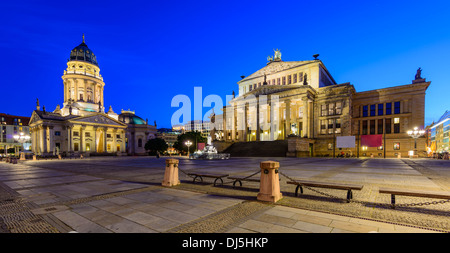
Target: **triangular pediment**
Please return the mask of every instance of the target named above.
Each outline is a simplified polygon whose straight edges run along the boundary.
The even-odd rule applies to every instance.
[[[311,63],[316,61],[311,60],[313,61],[293,61],[283,62],[285,61],[273,62],[269,63],[268,65],[239,81],[238,83],[255,78],[265,76],[263,75],[268,75],[272,74],[296,67],[297,67]]]
[[[34,110],[33,112],[29,122],[29,125],[31,125],[41,120],[41,118]]]
[[[126,127],[127,125],[103,114],[97,114],[95,115],[91,115],[79,117],[72,119],[68,120],[72,123],[86,123],[92,125],[106,125],[119,126]]]

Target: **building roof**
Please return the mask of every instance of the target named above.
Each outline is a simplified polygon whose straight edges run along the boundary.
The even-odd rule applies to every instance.
[[[6,122],[7,125],[13,125],[14,123],[14,119],[21,119],[21,124],[25,126],[29,124],[30,118],[30,117],[21,116],[11,115],[10,114],[0,113],[0,121],[5,122]],[[2,119],[3,117],[3,121]]]
[[[250,75],[244,78],[237,83],[239,83],[259,77],[263,77],[266,74],[272,74],[286,70],[297,67],[309,64],[315,62],[317,62],[317,60],[311,60],[307,61],[273,61],[269,63],[264,67]]]
[[[120,114],[119,115],[118,120],[127,124],[142,125],[146,125],[147,123],[147,121],[138,116],[133,113],[129,112],[124,112]]]
[[[84,38],[84,34],[83,37],[83,42],[71,50],[69,61],[84,61],[95,65],[98,66],[97,60],[95,54],[91,51],[85,43]]]

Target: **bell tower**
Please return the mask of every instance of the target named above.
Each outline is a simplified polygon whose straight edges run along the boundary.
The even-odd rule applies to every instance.
[[[83,33],[83,39],[81,44],[71,50],[70,57],[67,62],[67,67],[62,77],[64,86],[64,100],[63,107],[60,113],[64,116],[71,115],[69,114],[83,116],[99,112],[104,113],[105,110],[103,93],[105,85],[103,81],[103,77],[100,74],[100,69],[97,62],[96,55],[88,47],[85,43],[85,38]]]

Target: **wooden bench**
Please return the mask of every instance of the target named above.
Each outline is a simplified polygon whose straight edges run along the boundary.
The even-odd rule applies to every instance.
[[[233,185],[234,188],[235,186],[235,185],[238,181],[241,187],[242,185],[242,181],[256,182],[260,182],[260,178],[248,178],[245,176],[231,176],[233,177],[228,177],[228,179],[230,179],[234,180]]]
[[[214,182],[214,186],[216,186],[217,179],[221,181],[221,184],[223,184],[223,182],[222,178],[225,177],[230,176],[227,174],[218,174],[200,173],[188,173],[189,176],[193,176],[194,177],[193,182],[195,183],[197,178],[200,178],[200,182],[203,182],[203,177],[214,178],[215,178]]]
[[[388,188],[380,188],[378,193],[391,194],[391,200],[392,208],[395,208],[395,195],[411,196],[416,197],[432,198],[443,199],[450,199],[450,192],[425,191],[415,190],[398,189]]]
[[[363,185],[348,184],[330,183],[321,182],[309,181],[301,180],[297,180],[295,181],[288,181],[287,184],[290,184],[297,185],[295,192],[295,196],[298,196],[298,190],[300,189],[301,194],[303,194],[303,190],[302,186],[316,187],[321,188],[327,188],[332,189],[347,190],[347,202],[349,202],[353,197],[352,190],[361,190],[363,187]]]

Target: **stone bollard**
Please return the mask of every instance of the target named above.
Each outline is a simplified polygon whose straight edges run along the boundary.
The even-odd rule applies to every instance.
[[[166,159],[166,165],[164,178],[162,184],[164,186],[174,186],[180,184],[179,178],[178,175],[178,168],[179,160],[177,159]]]
[[[36,155],[33,155],[33,159],[34,161],[37,160]]]
[[[26,160],[25,153],[23,152],[21,153],[20,154],[20,160]]]
[[[271,161],[265,161],[260,163],[261,172],[260,185],[260,191],[257,196],[257,200],[272,202],[276,202],[282,198],[282,195],[280,191],[279,175],[278,171],[279,167],[279,162]]]

